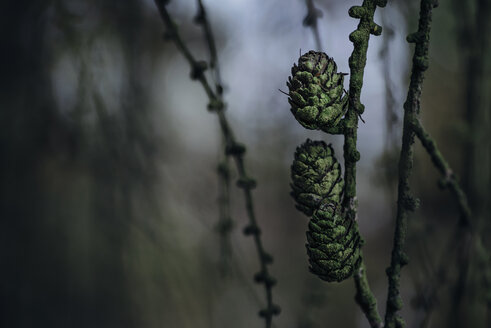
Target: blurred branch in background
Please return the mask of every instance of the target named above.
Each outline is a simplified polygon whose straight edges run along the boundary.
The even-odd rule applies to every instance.
[[[315,280],[313,280],[311,276],[304,282],[305,288],[302,297],[302,309],[297,320],[297,328],[314,328],[316,323],[315,310],[321,309],[326,303],[326,295],[324,290],[315,276]],[[320,52],[323,51],[321,39],[317,21],[322,18],[323,14],[320,9],[316,8],[313,0],[305,0],[305,4],[307,8],[307,13],[303,20],[303,26],[311,29],[314,39],[316,50]]]
[[[230,192],[230,162],[229,158],[226,154],[222,153],[217,167],[217,171],[219,180],[219,220],[216,225],[216,229],[220,236],[220,253],[221,261],[220,269],[222,276],[226,276],[229,272],[230,267],[231,245],[230,234],[233,228],[233,222],[230,209],[231,205]],[[207,12],[203,4],[202,0],[197,0],[198,12],[194,19],[195,23],[202,26],[205,36],[206,42],[210,56],[209,65],[213,75],[215,87],[215,93],[222,98],[223,90],[222,81],[218,59],[218,55],[215,43],[215,38],[212,31]],[[222,145],[225,150],[227,141],[222,134]]]
[[[230,181],[231,183],[230,174],[230,165],[228,156],[224,155],[217,166],[217,172],[219,180],[219,194],[218,198],[219,210],[219,220],[216,225],[216,230],[219,234],[220,242],[220,272],[222,276],[227,276],[230,272],[230,264],[232,252],[231,245],[231,236],[230,234],[234,226],[234,222],[231,216],[230,205]]]
[[[314,6],[314,0],[305,0],[307,8],[307,13],[303,21],[303,25],[306,27],[310,27],[313,33],[315,43],[317,51],[322,51],[323,49],[319,31],[318,26],[318,21],[323,15],[322,11]]]
[[[210,58],[209,65],[213,73],[215,84],[215,91],[218,95],[222,95],[223,91],[222,79],[220,74],[220,70],[218,60],[218,55],[216,47],[215,40],[208,17],[208,15],[202,0],[197,0],[198,8],[198,12],[194,19],[195,23],[202,26],[204,31],[206,42],[209,50]]]
[[[490,70],[489,34],[491,30],[490,16],[491,12],[491,0],[477,0],[466,2],[452,1],[456,27],[457,43],[459,47],[459,55],[464,76],[463,80],[464,96],[463,111],[466,124],[464,150],[464,168],[463,175],[464,189],[468,195],[474,218],[473,222],[477,233],[470,237],[464,247],[460,248],[458,252],[459,269],[458,279],[453,289],[453,299],[449,324],[453,327],[457,327],[468,321],[474,314],[468,312],[476,302],[474,294],[478,293],[479,285],[469,285],[469,275],[475,275],[477,281],[489,280],[490,258],[474,260],[471,255],[476,249],[475,244],[472,240],[479,236],[480,230],[484,233],[491,231],[491,224],[484,218],[489,217],[491,193],[491,145],[489,136],[490,126],[490,113],[491,102],[489,92],[491,86],[489,75],[485,73]],[[486,292],[488,317],[491,317],[491,290],[487,281],[488,288]],[[465,299],[471,306],[462,307]],[[483,259],[486,266],[482,267]]]
[[[318,321],[315,316],[317,314],[316,312],[320,311],[328,305],[329,305],[327,292],[326,294],[325,290],[325,286],[324,282],[320,280],[316,275],[305,281],[305,288],[303,293],[301,297],[301,301],[303,308],[299,317],[297,320],[296,328],[315,328]]]
[[[388,8],[380,13],[382,25],[385,32],[382,35],[382,46],[379,53],[380,59],[382,63],[382,67],[385,90],[385,148],[379,160],[381,164],[376,167],[380,167],[383,172],[381,177],[387,189],[387,193],[391,203],[396,203],[397,169],[397,158],[400,147],[399,143],[400,137],[400,121],[397,109],[397,101],[395,93],[395,86],[392,75],[392,57],[391,50],[393,43],[395,34],[392,22],[388,19],[389,15],[388,11],[392,8]]]
[[[397,129],[399,121],[396,106],[397,104],[394,92],[395,87],[392,80],[391,69],[391,42],[393,41],[395,33],[391,23],[387,18],[387,9],[381,12],[381,20],[384,30],[382,37],[383,44],[380,50],[379,55],[383,63],[382,68],[385,87],[385,108],[386,130],[386,134],[385,138],[386,144],[386,150],[389,151],[398,147],[398,138],[400,134]]]
[[[133,326],[138,321],[132,312],[134,297],[127,287],[134,268],[124,260],[136,230],[151,239],[157,234],[152,231],[158,211],[154,198],[158,140],[150,127],[146,102],[149,97],[139,78],[142,62],[134,49],[142,50],[144,29],[141,5],[138,1],[128,1],[109,12],[90,2],[83,4],[82,9],[93,9],[112,23],[84,25],[84,19],[65,2],[22,1],[2,7],[2,13],[8,13],[8,20],[2,20],[3,28],[10,31],[4,44],[8,47],[9,69],[2,74],[1,91],[2,116],[1,157],[2,190],[0,199],[2,272],[1,277],[2,304],[1,327],[41,327]],[[99,70],[106,72],[116,69],[125,75],[117,101],[109,87],[102,91],[98,88],[106,79],[96,81]],[[104,61],[108,53],[101,51],[101,45],[122,51],[110,53],[113,66]],[[115,26],[122,32],[121,39],[108,37]],[[57,79],[58,65],[65,65],[61,84]]]
[[[178,33],[177,27],[166,8],[167,1],[161,0],[154,0],[157,6],[163,22],[167,29],[166,36],[175,43],[186,59],[191,67],[191,79],[199,81],[203,87],[209,99],[208,110],[215,112],[218,116],[221,130],[225,143],[224,153],[234,158],[239,176],[237,183],[238,187],[243,189],[247,213],[249,220],[249,224],[244,230],[244,234],[253,236],[259,259],[261,268],[259,272],[254,275],[255,282],[264,284],[266,295],[266,308],[258,312],[259,316],[263,317],[267,328],[271,327],[273,316],[280,314],[280,307],[272,303],[272,288],[276,283],[276,279],[270,275],[268,267],[273,261],[272,256],[265,251],[262,241],[260,237],[261,232],[257,222],[251,192],[256,186],[255,180],[248,176],[246,171],[243,157],[246,150],[245,146],[237,142],[233,132],[225,115],[225,104],[223,101],[220,88],[213,92],[204,73],[207,67],[206,62],[196,61]],[[203,23],[206,15],[201,2],[200,5],[200,15]],[[211,33],[211,29],[205,29],[208,40],[213,39]],[[210,45],[210,49],[214,48],[213,41]]]

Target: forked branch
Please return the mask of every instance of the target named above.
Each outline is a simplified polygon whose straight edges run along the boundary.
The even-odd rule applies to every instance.
[[[403,135],[399,167],[398,197],[396,222],[390,267],[386,270],[389,284],[385,318],[385,327],[389,328],[404,327],[404,319],[397,314],[403,305],[400,293],[400,276],[401,268],[408,263],[408,258],[404,251],[407,229],[407,219],[410,212],[414,211],[418,204],[418,200],[412,196],[409,184],[413,163],[413,146],[415,133],[412,124],[417,121],[419,117],[422,86],[424,78],[424,73],[428,67],[428,50],[430,35],[430,28],[432,9],[438,5],[435,0],[422,0],[421,4],[418,31],[409,35],[406,40],[411,43],[416,43],[413,61],[410,84],[404,107]]]

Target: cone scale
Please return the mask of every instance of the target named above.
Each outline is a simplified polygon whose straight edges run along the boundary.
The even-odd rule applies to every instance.
[[[335,127],[341,120],[347,109],[348,98],[345,94],[343,87],[343,82],[345,73],[338,73],[336,64],[333,59],[329,57],[323,52],[310,51],[301,56],[298,61],[298,65],[294,64],[291,71],[292,76],[288,80],[287,85],[289,89],[289,102],[291,106],[291,111],[299,123],[305,128],[315,130],[320,130]]]

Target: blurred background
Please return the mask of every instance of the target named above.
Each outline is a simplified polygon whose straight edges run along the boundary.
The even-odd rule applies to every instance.
[[[262,327],[265,323],[256,314],[265,305],[264,288],[252,281],[260,266],[253,241],[241,232],[247,221],[242,193],[232,184],[230,194],[233,228],[230,233],[218,233],[220,185],[216,167],[223,158],[223,147],[216,115],[207,111],[207,97],[200,84],[189,79],[190,67],[173,43],[162,40],[165,29],[153,1],[20,0],[1,3],[0,148],[0,327]],[[274,302],[282,307],[282,314],[274,319],[274,327],[369,327],[355,301],[353,280],[328,284],[309,273],[305,247],[307,218],[295,209],[289,193],[289,170],[295,148],[307,138],[324,140],[333,145],[341,163],[343,138],[303,129],[291,115],[285,92],[290,69],[300,54],[317,47],[312,29],[302,24],[307,13],[306,0],[238,1],[204,0],[214,33],[228,116],[238,140],[247,145],[246,167],[258,183],[253,195],[264,246],[275,258],[270,273],[279,280],[273,291]],[[430,65],[423,88],[422,115],[424,123],[464,185],[474,212],[474,228],[485,237],[490,233],[490,106],[490,0],[442,1],[434,11],[430,50]],[[361,101],[366,108],[359,130],[358,194],[360,230],[366,241],[364,252],[371,286],[378,299],[379,310],[384,314],[387,289],[385,269],[390,263],[396,204],[397,166],[401,136],[402,106],[406,96],[412,52],[404,37],[416,28],[420,1],[389,1],[387,8],[377,9],[375,21],[385,28],[381,37],[371,37]],[[487,263],[474,255],[474,236],[458,225],[458,207],[449,192],[438,189],[439,175],[418,141],[412,181],[414,194],[421,199],[421,207],[410,216],[407,246],[411,262],[403,271],[401,288],[405,306],[402,313],[409,327],[488,327],[491,298]],[[349,7],[362,1],[318,0],[313,3],[323,13],[317,22],[322,50],[335,59],[340,72],[349,72],[348,59],[353,47],[347,38],[358,23],[347,15]],[[202,27],[193,23],[198,8],[195,0],[171,1],[168,7],[186,44],[198,60],[210,60]],[[230,177],[234,182],[238,175],[232,168]]]

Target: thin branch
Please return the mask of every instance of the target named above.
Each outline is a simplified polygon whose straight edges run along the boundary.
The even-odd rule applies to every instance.
[[[303,21],[303,25],[307,27],[310,27],[313,33],[317,51],[322,51],[322,45],[319,31],[317,21],[318,23],[318,19],[322,17],[322,11],[315,7],[314,4],[313,0],[306,0],[307,12],[307,13]]]
[[[361,265],[354,274],[354,278],[356,289],[355,299],[365,314],[368,320],[371,327],[382,327],[382,320],[378,312],[377,305],[377,301],[375,297],[371,291],[365,271],[366,271],[365,265],[363,261],[363,256],[360,250]]]
[[[219,219],[216,228],[220,236],[220,271],[223,277],[228,273],[231,251],[230,233],[233,228],[233,223],[230,212],[230,169],[229,158],[226,154],[217,167],[217,171],[219,179]],[[209,65],[213,74],[215,83],[215,93],[223,102],[223,90],[217,53],[214,35],[208,17],[207,12],[202,0],[197,0],[198,10],[197,14],[194,19],[195,23],[202,26],[204,33],[210,56]],[[226,146],[226,140],[222,137],[222,140]]]
[[[377,6],[384,7],[387,1],[383,0],[364,0],[362,6],[354,6],[350,8],[349,15],[353,18],[360,19],[357,29],[350,34],[350,40],[354,45],[354,49],[349,59],[350,72],[349,91],[349,101],[348,110],[345,116],[345,123],[344,132],[345,136],[344,147],[345,171],[345,193],[343,203],[345,209],[347,209],[347,214],[352,220],[356,220],[357,215],[356,192],[356,163],[359,159],[360,155],[357,149],[357,138],[358,118],[364,112],[364,107],[361,103],[360,99],[370,34],[377,35],[381,34],[382,28],[373,21],[374,14]],[[356,300],[369,321],[371,327],[382,327],[382,321],[378,312],[376,300],[369,287],[365,266],[361,256],[360,267],[354,277],[355,285],[357,291]]]
[[[206,63],[196,61],[178,33],[177,27],[170,16],[166,7],[167,1],[163,0],[154,0],[159,10],[160,15],[167,30],[166,36],[174,42],[179,50],[187,60],[191,68],[191,78],[199,81],[202,85],[209,99],[208,109],[216,113],[218,117],[221,130],[225,143],[225,154],[234,158],[239,177],[236,185],[243,190],[247,215],[249,220],[249,224],[244,230],[245,235],[252,235],[254,240],[260,263],[260,270],[254,277],[256,282],[264,285],[267,305],[265,309],[259,311],[259,315],[265,319],[266,327],[270,328],[272,324],[272,316],[280,314],[280,307],[272,303],[272,288],[276,283],[276,279],[271,276],[268,269],[268,265],[272,263],[273,259],[265,250],[260,236],[261,232],[256,219],[251,191],[256,185],[255,180],[248,176],[244,163],[245,146],[237,142],[225,114],[225,104],[222,99],[220,94],[216,93],[210,86],[204,72],[206,68]]]
[[[219,181],[219,196],[218,200],[219,208],[219,219],[216,225],[216,230],[219,234],[220,238],[220,272],[223,277],[229,274],[231,254],[232,251],[231,246],[230,232],[232,231],[234,223],[231,217],[230,206],[230,168],[228,156],[224,156],[223,160],[218,165],[217,170]]]
[[[440,172],[444,178],[441,185],[450,189],[457,201],[460,213],[460,217],[465,225],[472,226],[471,217],[471,210],[466,195],[456,178],[452,170],[439,150],[436,143],[431,136],[427,133],[419,120],[417,118],[411,122],[411,128],[418,138],[430,156],[434,165]]]
[[[213,69],[216,88],[216,93],[222,95],[223,87],[220,72],[218,60],[218,53],[217,53],[215,40],[208,17],[207,11],[203,4],[203,0],[197,0],[198,8],[198,12],[194,19],[196,24],[201,24],[204,30],[207,43],[210,55],[210,68]]]
[[[394,94],[394,84],[391,77],[390,52],[390,44],[394,37],[394,30],[388,21],[386,12],[385,10],[381,16],[381,21],[384,28],[383,43],[379,54],[380,56],[380,60],[385,63],[382,68],[383,72],[385,88],[385,109],[386,131],[386,135],[385,137],[386,143],[385,147],[387,152],[395,149],[398,137],[395,126],[398,122],[398,117],[396,111],[396,98]],[[390,177],[386,177],[390,186],[391,181]]]
[[[388,282],[389,282],[385,321],[385,327],[389,328],[402,327],[405,325],[403,319],[396,313],[401,309],[403,305],[399,290],[400,286],[400,276],[401,268],[408,263],[408,258],[404,251],[404,247],[407,229],[407,219],[409,212],[413,211],[417,206],[417,201],[411,194],[409,183],[409,179],[412,172],[413,158],[413,146],[415,134],[412,127],[412,123],[418,118],[420,110],[421,91],[424,78],[424,73],[428,67],[428,48],[430,36],[430,26],[432,9],[438,4],[433,0],[421,0],[421,4],[418,31],[408,36],[407,40],[412,43],[416,43],[413,61],[410,84],[406,100],[404,104],[404,122],[401,153],[399,163],[399,175],[398,194],[397,213],[393,247],[390,266],[387,270]]]

